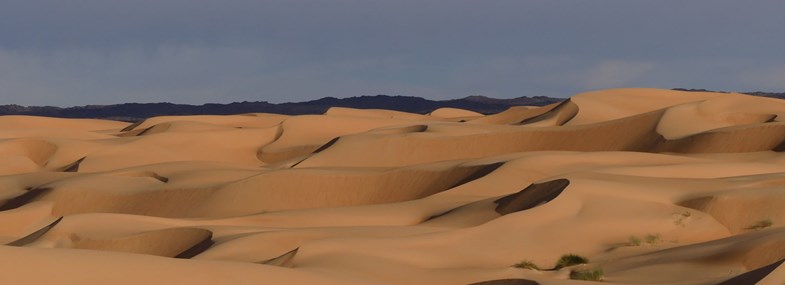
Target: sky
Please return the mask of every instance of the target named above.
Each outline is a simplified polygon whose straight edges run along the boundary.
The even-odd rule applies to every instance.
[[[383,0],[211,0],[0,0],[0,104],[68,106],[133,102],[168,102],[193,104],[256,101],[281,102],[380,94],[416,96],[432,99],[447,99],[478,95],[503,98],[526,96],[566,97],[591,90],[622,87],[697,88],[732,91],[785,91],[785,0],[687,0]]]

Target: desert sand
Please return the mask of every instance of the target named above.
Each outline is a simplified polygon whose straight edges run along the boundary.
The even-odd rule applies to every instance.
[[[576,276],[589,271],[607,284],[785,284],[785,154],[785,101],[730,93],[687,92],[651,89],[617,89],[582,93],[560,103],[542,107],[519,106],[491,116],[460,109],[439,109],[425,115],[392,111],[333,108],[321,115],[288,116],[269,114],[155,117],[133,124],[113,121],[13,116],[0,117],[0,251],[1,284],[587,284]],[[566,253],[586,257],[587,263],[555,266]]]

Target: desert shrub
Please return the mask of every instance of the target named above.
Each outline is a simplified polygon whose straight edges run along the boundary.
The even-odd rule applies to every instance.
[[[661,241],[661,235],[659,234],[647,234],[647,235],[643,237],[643,240],[640,238],[636,236],[630,236],[627,245],[630,246],[639,246],[644,242],[650,245],[652,245]]]
[[[570,266],[589,263],[588,262],[590,261],[586,258],[578,255],[572,254],[566,254],[568,255],[564,255],[558,260],[556,265],[554,269],[558,270],[559,269]]]
[[[639,246],[641,243],[641,239],[635,236],[631,236],[630,235],[628,244],[631,246]]]
[[[746,229],[759,230],[769,227],[773,225],[773,222],[770,220],[772,219],[764,219],[766,220],[762,220],[751,226]]]
[[[688,211],[685,211],[680,213],[679,212],[677,220],[674,221],[675,224],[680,226],[684,226],[685,224],[685,220],[689,218],[692,214]]]
[[[513,265],[513,267],[518,268],[534,270],[540,270],[540,268],[534,263],[529,260],[522,260],[522,261]]]
[[[602,269],[596,268],[598,269],[580,270],[574,270],[570,272],[570,279],[576,280],[597,281],[602,281],[604,273]]]
[[[649,244],[653,244],[658,242],[661,240],[661,236],[658,234],[649,234],[644,237],[645,242]]]

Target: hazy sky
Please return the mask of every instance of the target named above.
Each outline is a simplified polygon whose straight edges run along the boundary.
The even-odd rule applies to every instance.
[[[785,1],[693,0],[544,0],[540,1],[448,0],[357,0],[270,1],[252,0],[0,0],[0,104],[47,105],[65,106],[127,102],[161,102],[196,103],[264,100],[274,102],[308,100],[327,96],[342,97],[382,94],[420,96],[434,99],[457,98],[475,94],[506,98],[541,95],[564,97],[594,89],[620,87],[699,88],[740,91],[785,91]]]

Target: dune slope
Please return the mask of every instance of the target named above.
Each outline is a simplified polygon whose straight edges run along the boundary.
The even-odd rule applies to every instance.
[[[266,114],[155,117],[134,124],[97,120],[76,120],[18,116],[0,116],[0,267],[10,274],[0,274],[0,284],[583,284],[572,279],[598,279],[610,284],[785,284],[785,154],[785,101],[735,94],[645,89],[617,89],[582,93],[560,103],[539,107],[518,106],[492,116],[448,107],[423,115],[395,111],[331,108],[322,115],[289,116]]]

